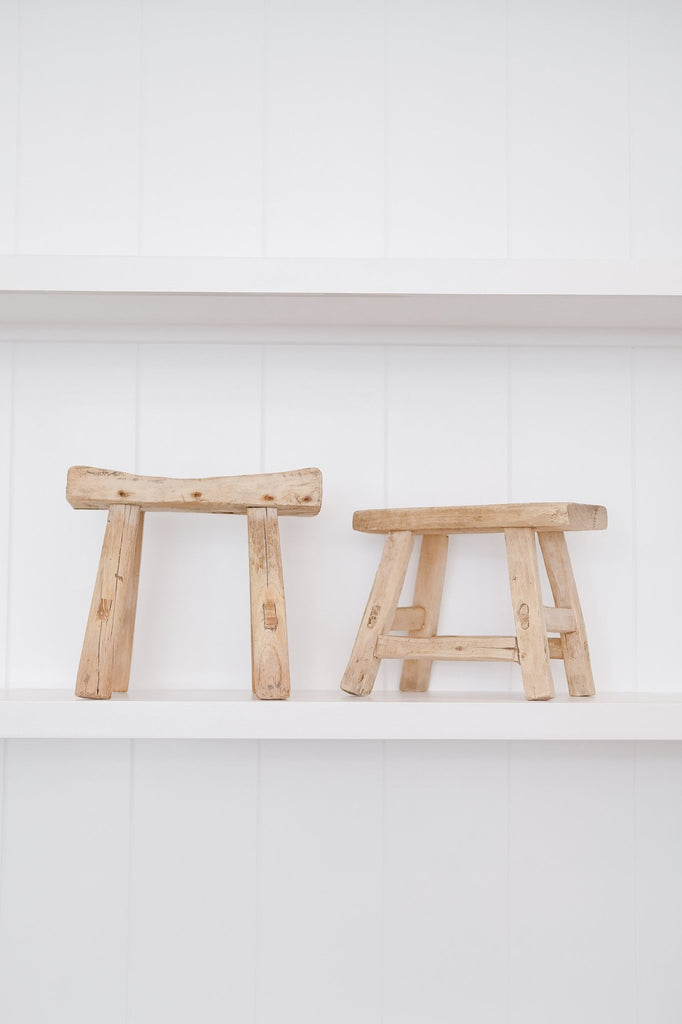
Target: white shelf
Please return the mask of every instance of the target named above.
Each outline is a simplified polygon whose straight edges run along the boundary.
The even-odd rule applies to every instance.
[[[60,323],[289,324],[337,324],[445,326],[559,326],[680,328],[682,324],[682,261],[578,260],[319,259],[171,259],[138,257],[60,256],[0,256],[0,321],[7,323]]]
[[[527,703],[522,696],[504,694],[486,695],[436,693],[413,695],[380,692],[368,698],[355,698],[337,691],[303,692],[284,702],[258,702],[247,691],[134,691],[105,702],[78,699],[65,690],[9,690],[0,695],[0,736],[5,738],[164,739],[391,739],[528,740],[682,740],[682,695],[607,694],[587,699],[559,697],[549,702]]]

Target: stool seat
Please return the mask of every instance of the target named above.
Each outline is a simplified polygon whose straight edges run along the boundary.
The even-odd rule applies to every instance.
[[[383,534],[406,530],[417,534],[498,533],[510,528],[528,528],[540,532],[555,532],[601,530],[607,528],[607,510],[604,506],[570,503],[535,503],[369,510],[355,511],[353,518],[353,529],[362,532]]]
[[[530,700],[545,700],[555,696],[550,658],[562,659],[571,696],[589,696],[595,693],[584,622],[564,532],[603,530],[607,525],[607,510],[602,506],[566,502],[368,510],[354,512],[353,527],[360,532],[387,534],[379,567],[341,685],[349,694],[364,695],[371,693],[382,658],[403,659],[400,690],[422,692],[428,690],[433,660],[482,661],[512,661],[520,664],[525,695]],[[478,533],[504,533],[509,581],[516,636],[437,636],[450,534],[474,534]],[[416,536],[421,536],[421,547],[413,600],[407,606],[398,606]],[[555,605],[544,606],[538,560],[539,545]]]
[[[230,514],[245,514],[249,508],[276,508],[279,515],[315,516],[321,509],[322,479],[320,469],[312,468],[276,473],[189,479],[143,476],[112,470],[81,466],[69,468],[67,476],[67,499],[74,509],[104,509],[116,505],[134,505],[145,511],[157,510]]]

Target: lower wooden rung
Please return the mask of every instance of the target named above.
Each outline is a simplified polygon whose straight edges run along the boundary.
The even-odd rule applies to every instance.
[[[375,658],[447,660],[480,661],[519,661],[518,645],[515,636],[442,636],[427,638],[398,637],[383,635],[378,638],[375,650]]]

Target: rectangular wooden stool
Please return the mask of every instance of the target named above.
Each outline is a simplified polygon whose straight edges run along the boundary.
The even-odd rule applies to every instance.
[[[247,516],[251,607],[252,690],[261,699],[284,699],[291,693],[286,619],[278,515],[313,516],[321,509],[322,475],[316,468],[279,473],[198,479],[179,479],[140,476],[89,467],[71,467],[67,480],[67,500],[75,509],[108,509],[109,514],[77,677],[76,694],[82,697],[105,699],[128,689],[139,579],[144,513],[162,510],[240,515]]]
[[[422,692],[428,690],[433,660],[488,661],[512,661],[520,663],[525,694],[528,700],[544,700],[555,696],[549,658],[563,659],[570,695],[587,696],[595,693],[584,622],[565,538],[566,531],[606,529],[607,515],[605,507],[567,503],[539,503],[477,506],[358,511],[352,517],[355,530],[387,535],[380,564],[341,687],[356,696],[371,693],[382,658],[395,658],[404,660],[400,690]],[[449,534],[504,533],[516,631],[516,636],[436,636],[444,581]],[[413,603],[408,608],[398,606],[416,534],[422,539]],[[555,604],[554,608],[543,605],[536,547],[537,535]],[[392,632],[407,631],[407,636],[392,636]]]

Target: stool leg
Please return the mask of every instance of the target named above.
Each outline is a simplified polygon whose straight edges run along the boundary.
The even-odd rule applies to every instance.
[[[529,528],[515,528],[505,530],[505,535],[510,585],[525,696],[529,700],[544,700],[554,697],[554,687],[551,673],[547,633],[545,623],[535,540],[535,531]]]
[[[132,644],[134,607],[131,603],[130,592],[134,587],[136,560],[139,545],[142,514],[139,507],[130,505],[116,505],[110,507],[77,677],[76,696],[105,699],[110,697],[112,690],[123,690],[127,688],[130,659],[127,653]]]
[[[403,585],[414,541],[414,535],[407,530],[387,534],[381,559],[352,653],[341,683],[341,689],[356,695],[367,695],[371,693],[381,660],[374,657],[378,637],[390,631]]]
[[[538,537],[556,607],[571,608],[577,625],[574,631],[567,633],[561,633],[561,645],[569,693],[573,696],[591,696],[596,693],[592,673],[586,632],[566,540],[563,532],[548,533],[540,532]]]
[[[409,631],[409,638],[427,638],[436,636],[444,583],[449,539],[447,535],[426,535],[422,537],[420,555],[415,587],[413,605],[425,609],[425,623],[420,629]],[[406,692],[428,692],[433,661],[426,659],[404,660],[399,690]]]
[[[127,599],[123,614],[115,650],[115,660],[112,690],[116,692],[127,692],[129,684],[139,584],[144,518],[144,511],[140,513],[130,584],[127,590]]]
[[[277,509],[273,508],[248,508],[247,512],[248,540],[250,567],[251,632],[252,644],[252,692],[260,699],[286,699],[290,693],[290,677],[285,603]]]

